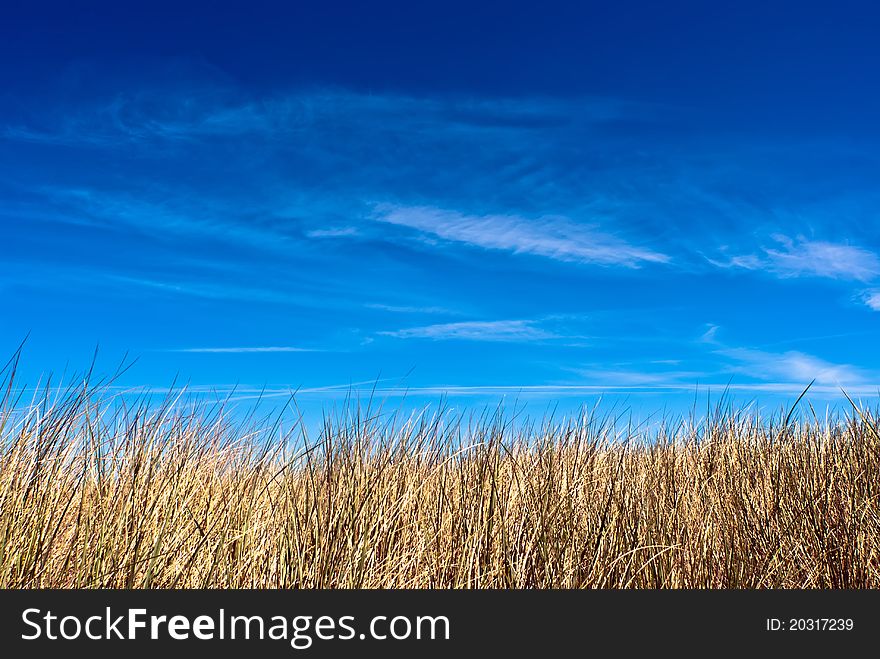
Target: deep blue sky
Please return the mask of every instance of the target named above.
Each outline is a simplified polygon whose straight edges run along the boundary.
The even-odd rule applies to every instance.
[[[695,384],[770,401],[790,399],[816,377],[815,396],[833,398],[840,387],[865,397],[880,385],[880,221],[880,39],[880,14],[867,3],[478,3],[142,3],[21,3],[4,3],[0,39],[0,343],[9,354],[29,332],[22,377],[31,385],[44,373],[85,368],[97,343],[106,370],[128,352],[139,360],[120,383],[164,387],[177,375],[197,388],[301,389],[315,401],[331,400],[353,382],[375,382],[384,391],[485,401],[504,393],[542,400],[591,401],[600,391],[661,407],[693,396]]]

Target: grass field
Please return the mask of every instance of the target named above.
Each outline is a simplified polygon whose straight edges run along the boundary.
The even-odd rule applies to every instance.
[[[255,419],[231,421],[220,407],[194,407],[172,399],[160,406],[114,400],[105,388],[84,386],[22,402],[7,371],[0,421],[0,587],[496,588],[855,588],[880,587],[880,444],[873,415],[856,410],[847,418],[820,422],[809,414],[766,421],[725,409],[705,419],[639,431],[610,416],[528,425],[491,414],[469,419],[427,415],[397,419],[350,405],[315,436]]]

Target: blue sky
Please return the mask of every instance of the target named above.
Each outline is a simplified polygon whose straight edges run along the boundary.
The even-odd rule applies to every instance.
[[[82,370],[100,344],[100,367],[108,371],[127,353],[138,360],[119,385],[162,388],[177,378],[197,390],[238,391],[239,398],[298,389],[317,404],[343,396],[350,384],[427,401],[445,392],[466,404],[510,396],[540,401],[592,402],[601,393],[658,408],[693,399],[695,391],[730,389],[745,400],[789,401],[815,377],[814,397],[834,401],[841,387],[868,398],[880,389],[880,221],[880,90],[879,14],[867,3],[740,3],[724,9],[715,3],[480,3],[298,3],[172,4],[12,7],[0,26],[0,341],[9,355],[28,333],[22,377],[31,385],[46,373]]]

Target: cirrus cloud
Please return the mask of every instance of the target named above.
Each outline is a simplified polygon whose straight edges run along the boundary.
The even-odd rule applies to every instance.
[[[536,326],[533,321],[523,320],[500,320],[496,321],[470,321],[430,325],[391,331],[379,332],[383,335],[406,339],[459,340],[509,342],[521,342],[546,339],[560,338],[558,335]]]
[[[389,204],[378,204],[375,208],[377,221],[413,229],[436,238],[488,249],[541,256],[560,261],[587,263],[609,266],[614,265],[636,268],[646,263],[668,263],[671,257],[647,248],[636,246],[593,226],[581,224],[563,216],[543,216],[532,219],[516,215],[468,215],[456,211],[424,206],[400,206]]]
[[[775,234],[772,238],[778,243],[776,247],[762,249],[762,253],[733,256],[726,261],[710,260],[719,267],[769,271],[783,278],[810,276],[844,280],[871,281],[880,275],[880,258],[874,252],[848,244],[808,240],[802,236],[792,239],[785,235]]]

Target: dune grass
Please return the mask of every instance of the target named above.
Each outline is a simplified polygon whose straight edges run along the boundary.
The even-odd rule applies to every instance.
[[[8,368],[0,413],[0,587],[164,588],[189,587],[230,588],[856,588],[880,586],[880,443],[873,415],[861,412],[833,421],[791,419],[763,420],[726,409],[707,419],[640,431],[615,418],[586,415],[575,420],[521,424],[494,413],[474,418],[423,415],[398,419],[350,404],[312,438],[300,428],[226,415],[222,406],[202,407],[172,399],[160,405],[119,401],[102,386],[83,385],[23,403]]]

